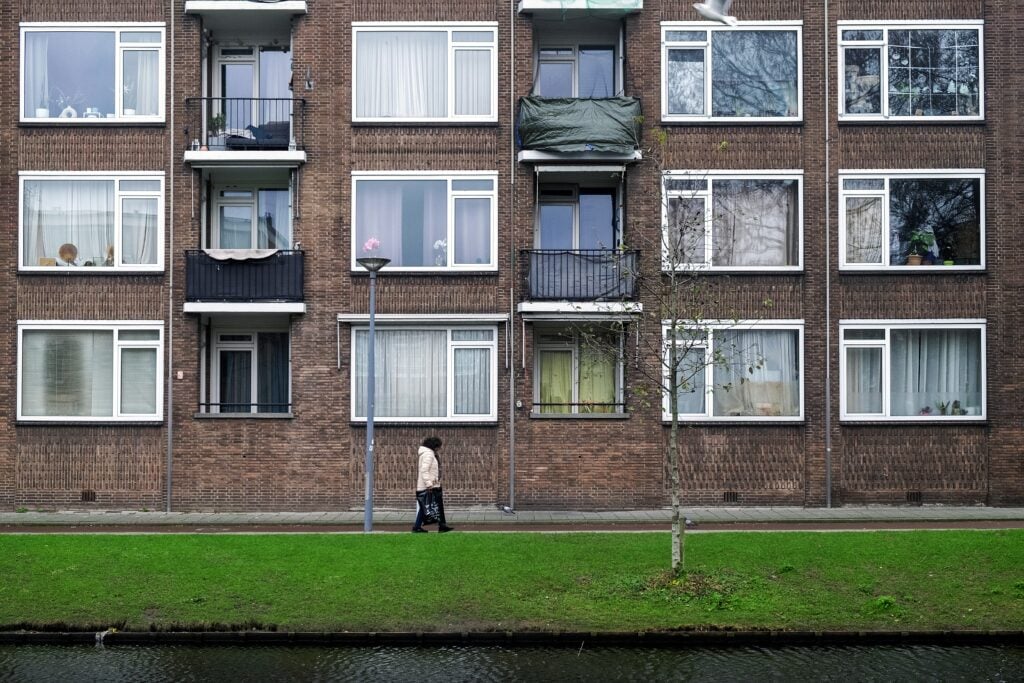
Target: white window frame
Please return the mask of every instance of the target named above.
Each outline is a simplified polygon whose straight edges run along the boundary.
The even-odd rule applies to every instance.
[[[579,250],[581,224],[580,223],[580,196],[590,194],[606,194],[612,196],[613,206],[612,219],[613,223],[614,243],[607,246],[605,250],[610,252],[622,248],[621,226],[623,222],[622,211],[622,185],[595,185],[572,183],[547,183],[541,182],[537,197],[536,208],[534,214],[534,249],[541,249],[541,206],[560,206],[571,207],[573,211],[573,223],[572,230],[573,250]],[[571,192],[571,196],[554,198],[549,192]]]
[[[166,30],[164,22],[21,22],[20,29],[19,112],[20,121],[26,123],[46,123],[64,125],[99,125],[135,123],[163,123],[166,116]],[[25,36],[33,32],[113,32],[115,39],[115,69],[113,77],[115,116],[107,118],[59,118],[55,116],[44,118],[26,116],[24,100],[25,92],[25,61],[26,55]],[[140,115],[124,116],[123,111],[123,59],[125,52],[138,51],[158,51],[159,90],[158,99],[158,113],[154,115]],[[161,36],[159,43],[126,43],[121,41],[121,32],[158,32]]]
[[[803,270],[804,228],[804,175],[802,170],[699,171],[671,170],[663,173],[662,184],[662,270],[667,272],[672,270],[681,271],[702,270],[718,272],[799,272]],[[782,266],[712,266],[713,246],[713,184],[714,180],[795,180],[797,184],[798,225],[797,264]],[[699,198],[705,201],[705,262],[692,264],[682,263],[673,264],[669,254],[670,236],[666,232],[669,228],[669,203],[671,198]],[[705,190],[669,191],[666,183],[671,180],[706,181]]]
[[[164,321],[88,321],[76,320],[62,321],[18,320],[17,371],[17,420],[28,422],[148,422],[163,421],[164,365]],[[25,416],[22,411],[22,396],[24,387],[23,368],[23,335],[26,330],[59,331],[77,330],[82,331],[113,331],[113,347],[112,416]],[[155,385],[156,391],[156,412],[149,415],[120,413],[121,399],[121,351],[129,348],[156,349]],[[158,331],[158,340],[118,340],[121,331]]]
[[[685,349],[704,348],[705,354],[704,379],[705,389],[704,413],[680,413],[677,419],[681,422],[801,422],[805,419],[805,367],[804,320],[729,321],[719,320],[702,321],[688,328],[707,337],[702,341],[676,341],[672,338],[671,321],[662,320],[663,353],[662,378],[663,384],[662,421],[671,421],[668,390],[672,386],[669,365],[669,345],[673,343]],[[787,416],[714,416],[714,372],[716,365],[713,358],[714,338],[717,330],[728,331],[767,330],[796,331],[799,366],[799,415]]]
[[[611,48],[613,55],[612,76],[613,80],[611,97],[618,96],[622,93],[619,51],[619,45],[610,43],[601,44],[599,40],[569,43],[565,42],[538,45],[535,49],[535,59],[537,64],[538,78],[541,65],[545,63],[554,64],[572,64],[572,98],[579,98],[579,63],[581,50],[591,48]],[[567,56],[554,56],[546,57],[541,54],[546,50],[568,50],[572,54]],[[539,97],[548,97],[543,94]]]
[[[986,269],[985,190],[985,169],[969,169],[913,170],[905,169],[883,170],[876,169],[866,170],[840,169],[838,173],[839,203],[839,269],[846,271],[891,271],[918,274],[939,274],[954,271],[982,271]],[[879,197],[882,201],[883,234],[882,238],[883,260],[888,261],[891,257],[889,245],[891,227],[890,220],[890,182],[894,179],[927,180],[934,179],[975,179],[979,180],[979,249],[980,263],[976,265],[956,265],[936,267],[909,266],[905,264],[847,264],[847,228],[846,224],[847,198],[860,197]],[[883,189],[860,190],[848,190],[843,187],[846,180],[884,180]]]
[[[902,122],[907,121],[922,123],[932,121],[945,123],[960,121],[980,121],[985,119],[984,102],[985,98],[984,59],[984,20],[927,21],[927,20],[909,22],[889,21],[862,21],[837,23],[837,69],[838,121]],[[893,30],[965,30],[976,29],[978,34],[979,66],[979,114],[974,116],[894,116],[889,114],[888,86],[889,80],[888,51],[888,31]],[[845,49],[853,47],[878,48],[880,52],[880,87],[881,112],[868,114],[849,114],[845,112]],[[882,40],[866,40],[862,41],[846,40],[842,38],[843,32],[852,30],[883,31]]]
[[[220,249],[221,219],[220,208],[225,206],[246,207],[251,208],[250,239],[250,245],[256,245],[259,228],[258,204],[259,200],[258,195],[259,191],[266,190],[287,191],[289,195],[288,220],[288,233],[290,238],[288,247],[277,247],[277,249],[292,249],[295,241],[292,234],[292,230],[294,226],[294,210],[292,190],[290,182],[280,183],[270,181],[241,185],[214,185],[211,191],[212,199],[210,205],[210,228],[207,243],[211,249]],[[221,192],[248,192],[252,194],[249,198],[239,197],[222,197]],[[249,250],[260,250],[256,246],[250,246]]]
[[[751,123],[784,123],[801,122],[803,118],[803,94],[802,21],[768,21],[740,22],[735,27],[715,22],[687,22],[667,21],[661,22],[661,118],[664,123],[693,123],[718,122],[740,125]],[[720,31],[780,31],[796,33],[797,113],[793,116],[766,117],[716,116],[712,114],[712,84],[713,78],[712,47],[712,33]],[[700,114],[673,114],[669,112],[668,75],[669,49],[704,49],[704,112]],[[702,41],[668,41],[667,34],[671,31],[707,31],[707,38]]]
[[[934,319],[874,320],[839,320],[839,374],[840,420],[852,422],[944,422],[975,421],[987,419],[987,398],[986,321],[982,319]],[[980,330],[981,407],[979,415],[917,415],[891,416],[891,338],[893,330],[900,329],[931,331],[954,330]],[[847,407],[847,351],[852,348],[880,348],[882,352],[882,375],[881,379],[882,413],[849,413]],[[872,340],[847,340],[844,332],[855,329],[884,330],[884,339]]]
[[[38,272],[63,275],[97,275],[115,272],[162,272],[164,268],[165,214],[164,199],[166,188],[164,172],[132,171],[104,172],[80,171],[19,171],[18,217],[18,268],[20,272]],[[57,269],[51,266],[28,265],[24,263],[25,253],[24,195],[26,181],[43,181],[47,180],[68,181],[110,181],[114,183],[114,202],[115,206],[114,227],[114,266],[70,267]],[[127,199],[157,199],[157,256],[155,264],[122,264],[123,253],[122,236],[123,202]],[[120,181],[159,181],[160,187],[159,191],[120,191]]]
[[[292,392],[292,336],[288,326],[276,327],[262,326],[241,328],[220,327],[211,330],[212,343],[209,380],[210,384],[210,405],[203,412],[209,414],[221,414],[236,417],[244,417],[256,414],[276,416],[286,416],[291,414]],[[261,411],[257,405],[259,389],[258,378],[259,371],[258,338],[259,333],[283,333],[288,334],[288,409],[283,412]],[[250,382],[251,403],[253,404],[247,412],[232,412],[222,413],[220,409],[220,354],[222,350],[248,351],[251,355]],[[222,335],[247,335],[251,338],[247,341],[235,340],[222,340]]]
[[[443,325],[391,324],[383,326],[378,323],[377,330],[378,335],[382,330],[446,331],[447,335],[446,367],[446,402],[447,414],[443,416],[409,417],[386,417],[375,414],[374,423],[424,423],[465,422],[493,423],[497,421],[498,343],[498,328],[493,325]],[[490,409],[488,414],[455,414],[454,409],[455,398],[454,357],[456,348],[487,349],[490,353],[490,392],[489,401]],[[350,365],[352,369],[350,381],[350,410],[352,422],[365,423],[367,418],[356,414],[356,335],[358,331],[367,331],[368,327],[361,324],[352,326],[350,337]],[[485,331],[492,332],[490,341],[456,341],[452,339],[452,331]]]
[[[378,124],[399,123],[493,123],[498,121],[498,68],[497,64],[498,22],[448,22],[426,21],[422,22],[352,22],[352,122],[357,123],[374,123]],[[447,72],[446,115],[441,117],[361,117],[357,115],[357,85],[355,76],[357,72],[358,34],[364,32],[400,32],[404,31],[419,32],[427,31],[446,32],[448,41]],[[455,53],[460,50],[489,51],[491,59],[491,82],[490,115],[455,115]],[[490,31],[494,36],[494,42],[453,42],[453,32]]]
[[[534,380],[533,399],[534,404],[533,414],[545,417],[592,417],[619,416],[627,414],[624,403],[624,333],[620,331],[609,331],[618,336],[618,348],[616,352],[616,382],[614,403],[618,404],[611,413],[589,413],[580,411],[579,396],[579,368],[581,344],[586,344],[585,340],[581,340],[579,332],[570,326],[561,325],[535,328]],[[541,351],[570,351],[572,355],[572,393],[570,411],[546,413],[537,408],[541,394]],[[559,342],[551,341],[540,341],[539,337],[543,334],[560,334],[567,337],[571,333],[572,339]]]
[[[488,272],[497,270],[498,196],[498,175],[496,171],[448,171],[439,173],[430,171],[406,171],[386,172],[356,171],[352,174],[351,198],[352,254],[351,272],[366,272],[355,260],[362,257],[363,240],[358,239],[357,214],[357,189],[359,180],[413,181],[432,180],[443,180],[447,182],[447,196],[446,256],[451,264],[444,266],[431,265],[423,266],[386,266],[386,272]],[[455,248],[455,200],[467,198],[485,198],[491,201],[490,259],[488,263],[476,264],[454,264]],[[453,180],[487,180],[492,182],[492,190],[453,190]]]

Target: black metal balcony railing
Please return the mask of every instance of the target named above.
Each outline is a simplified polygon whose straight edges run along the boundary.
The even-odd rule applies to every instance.
[[[558,98],[524,97],[519,101],[518,134],[521,147],[525,150],[559,153],[606,153],[629,155],[640,147],[642,113],[640,101],[633,97],[595,98]]]
[[[540,414],[562,415],[567,414],[626,414],[626,406],[625,402],[608,403],[585,402],[573,403],[549,403],[533,402],[533,411]]]
[[[243,414],[286,413],[290,413],[292,409],[292,403],[231,403],[227,402],[213,403],[200,402],[198,405],[200,413]]]
[[[190,147],[215,151],[276,150],[304,150],[305,98],[226,98],[192,97],[185,100]]]
[[[636,279],[640,252],[636,250],[524,250],[520,252],[526,289],[530,300],[567,300],[574,301],[631,300],[636,298]]]
[[[304,255],[302,251],[292,250],[281,250],[265,258],[244,260],[217,260],[202,250],[186,250],[186,302],[302,302],[304,298]]]

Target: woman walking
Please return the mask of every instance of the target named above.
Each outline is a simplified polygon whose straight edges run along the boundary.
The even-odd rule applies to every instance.
[[[416,533],[425,533],[429,530],[422,528],[425,521],[425,511],[424,506],[428,493],[432,495],[437,508],[438,531],[442,533],[454,530],[446,522],[443,504],[443,495],[440,480],[440,466],[438,456],[438,452],[442,445],[441,439],[435,436],[425,438],[418,452],[418,476],[416,489],[417,507],[417,512],[412,531]]]

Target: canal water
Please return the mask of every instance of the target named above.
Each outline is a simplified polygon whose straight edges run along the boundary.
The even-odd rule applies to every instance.
[[[880,681],[1024,681],[1024,646],[867,646],[686,648],[676,649],[602,647],[590,649],[583,642],[581,648],[474,646],[409,647],[163,646],[56,646],[44,645],[0,646],[0,682],[102,681],[106,683],[217,681],[365,681],[429,683],[507,681],[696,681],[841,681],[845,683]]]

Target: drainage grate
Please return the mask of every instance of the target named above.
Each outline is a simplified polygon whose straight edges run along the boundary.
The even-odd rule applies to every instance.
[[[83,490],[81,493],[81,502],[96,502],[96,492],[93,490]]]
[[[723,494],[723,502],[728,503],[738,503],[739,496],[737,491],[725,491]]]
[[[908,491],[906,494],[906,500],[908,504],[921,505],[923,501],[922,500],[922,491]]]

